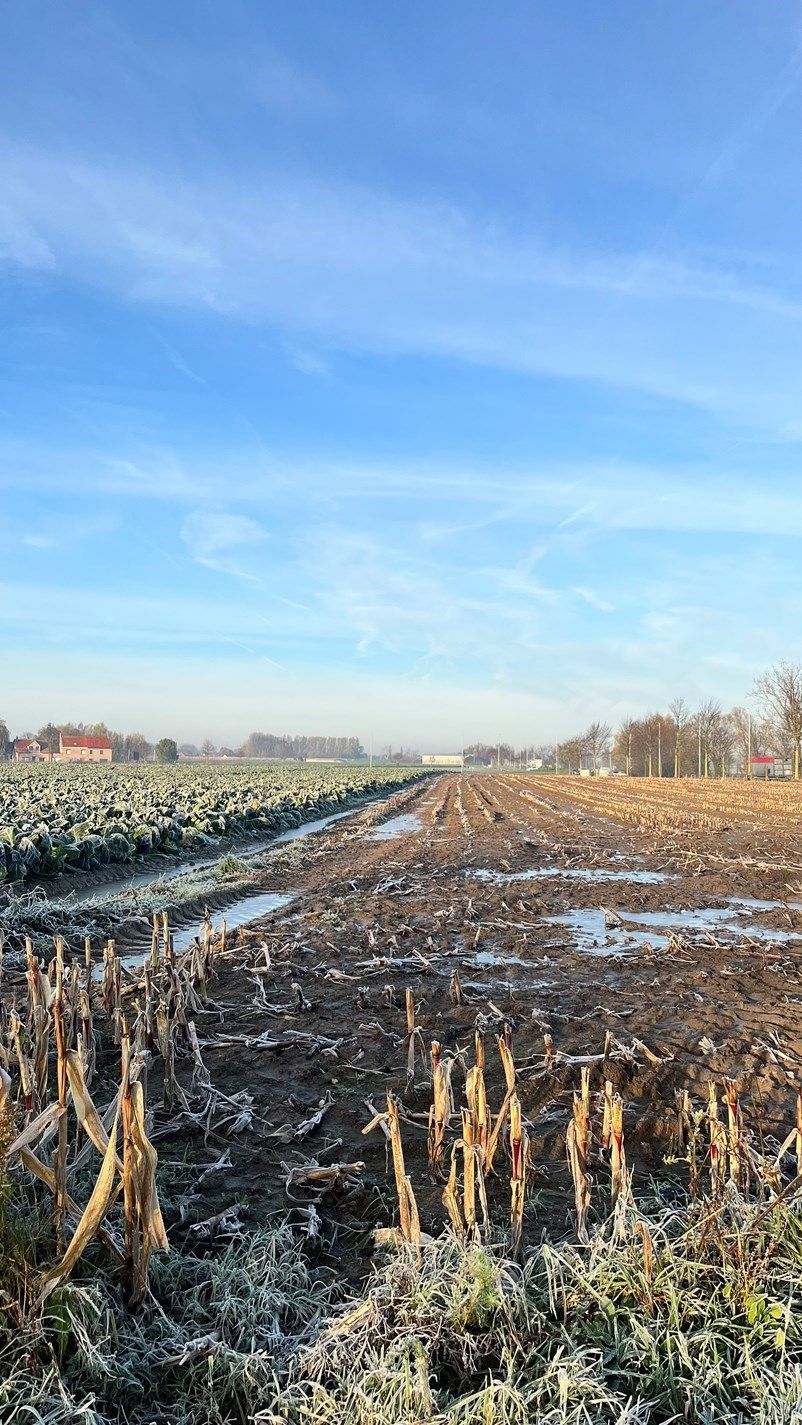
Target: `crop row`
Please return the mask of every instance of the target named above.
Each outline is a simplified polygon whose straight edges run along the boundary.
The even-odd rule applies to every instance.
[[[89,767],[0,765],[0,881],[19,882],[27,878],[89,871],[155,853],[179,853],[225,838],[271,835],[342,807],[356,798],[396,788],[420,773],[407,769],[352,766],[264,766],[256,764],[153,766],[112,766]]]

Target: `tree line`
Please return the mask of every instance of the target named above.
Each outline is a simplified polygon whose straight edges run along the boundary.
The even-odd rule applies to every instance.
[[[681,695],[672,700],[665,712],[656,711],[638,718],[625,715],[615,733],[607,722],[593,722],[585,732],[562,740],[556,752],[559,770],[599,770],[603,765],[632,776],[715,777],[750,774],[752,757],[776,757],[789,763],[792,776],[798,780],[802,772],[802,665],[783,662],[761,675],[754,684],[754,710],[739,706],[726,710],[712,697],[693,709]]]
[[[334,736],[309,736],[252,732],[238,750],[238,755],[251,758],[300,759],[315,757],[338,759],[354,759],[364,757],[364,751],[358,737]]]
[[[208,738],[199,747],[192,743],[176,744],[172,738],[162,738],[154,744],[139,732],[123,733],[110,728],[104,723],[65,722],[58,724],[51,721],[38,728],[35,732],[26,731],[16,735],[21,738],[36,738],[46,750],[55,754],[59,752],[60,734],[107,737],[112,745],[112,760],[121,762],[144,761],[176,761],[180,752],[187,756],[303,759],[312,757],[358,759],[366,756],[358,737],[309,736],[252,732],[238,748],[217,746]],[[0,759],[10,757],[14,743],[6,722],[0,718]]]

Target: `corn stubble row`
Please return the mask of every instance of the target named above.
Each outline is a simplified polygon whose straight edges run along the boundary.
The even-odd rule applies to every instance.
[[[802,817],[802,783],[753,781],[733,779],[653,778],[601,779],[561,778],[553,785],[559,796],[570,802],[647,830],[670,833],[684,830],[721,831],[735,822],[769,831],[783,825],[797,831]]]
[[[497,1113],[492,1112],[488,1102],[484,1035],[477,1029],[474,1039],[474,1063],[466,1069],[462,1055],[444,1056],[439,1040],[431,1043],[429,1065],[431,1101],[427,1119],[427,1152],[429,1179],[442,1184],[442,1202],[450,1227],[460,1241],[491,1237],[491,1198],[506,1192],[510,1256],[518,1260],[524,1247],[524,1212],[527,1187],[539,1171],[531,1149],[531,1127],[522,1113],[510,1026],[495,1041],[505,1085]],[[689,1196],[720,1204],[728,1184],[768,1205],[802,1185],[802,1089],[796,1089],[794,1126],[772,1154],[761,1137],[745,1129],[738,1083],[726,1077],[720,1087],[710,1081],[706,1103],[695,1106],[687,1089],[674,1092],[672,1139],[664,1145],[665,1162],[687,1166]],[[603,1051],[581,1066],[579,1088],[573,1092],[564,1145],[573,1189],[573,1214],[578,1242],[588,1244],[595,1173],[600,1170],[608,1183],[599,1205],[603,1214],[609,1210],[614,1235],[622,1233],[624,1210],[634,1205],[631,1170],[627,1167],[623,1099],[605,1073],[614,1043],[608,1033]],[[362,1131],[367,1134],[382,1124],[391,1150],[399,1219],[398,1234],[379,1232],[379,1240],[398,1235],[418,1252],[431,1240],[423,1233],[411,1178],[405,1165],[401,1120],[415,1121],[394,1093],[388,1091],[386,1111],[375,1116]],[[550,1034],[544,1036],[543,1066],[534,1072],[540,1081],[563,1056],[555,1055]],[[422,1031],[415,1024],[407,992],[407,1036],[410,1054]],[[463,1070],[465,1104],[456,1105],[453,1076],[458,1066]],[[636,1039],[632,1045],[654,1063],[660,1060]],[[592,1066],[599,1068],[600,1088],[591,1093]],[[413,1083],[408,1062],[408,1088]],[[789,1178],[789,1160],[796,1166]]]
[[[167,915],[154,920],[150,958],[133,984],[123,985],[122,967],[113,940],[105,945],[100,977],[96,977],[90,942],[85,943],[83,963],[67,959],[65,943],[57,938],[53,958],[45,969],[27,941],[24,993],[0,999],[0,1180],[11,1170],[29,1173],[52,1193],[54,1248],[58,1260],[42,1276],[38,1287],[40,1304],[69,1274],[90,1243],[96,1239],[109,1251],[121,1270],[126,1304],[135,1308],[146,1295],[151,1252],[169,1249],[156,1186],[157,1153],[151,1141],[146,1097],[149,1068],[160,1065],[165,1109],[188,1103],[174,1071],[177,1049],[192,1055],[194,1062],[193,1086],[206,1084],[193,1016],[204,1002],[215,951],[210,919],[206,918],[203,935],[179,961],[174,956]],[[110,1101],[101,1112],[94,1100],[99,1039],[111,1040],[117,1054],[118,1084]],[[73,1197],[99,1157],[96,1176],[82,1208]],[[2,949],[0,945],[0,988],[2,983]]]
[[[64,941],[56,940],[54,957],[45,969],[28,944],[23,994],[0,998],[0,1169],[31,1173],[52,1195],[55,1261],[38,1282],[40,1302],[69,1274],[90,1243],[96,1239],[119,1264],[127,1303],[135,1308],[147,1294],[149,1257],[168,1246],[156,1185],[157,1155],[152,1143],[146,1099],[149,1070],[159,1068],[163,1108],[200,1120],[207,1112],[193,1115],[176,1073],[176,1054],[187,1056],[193,1064],[191,1093],[203,1098],[213,1092],[200,1052],[194,1017],[204,1006],[216,958],[226,951],[225,923],[216,942],[208,915],[202,937],[179,959],[175,958],[167,915],[154,919],[150,956],[131,984],[125,982],[113,941],[106,944],[99,976],[87,943],[82,962],[68,958]],[[455,1235],[465,1242],[492,1235],[491,1212],[501,1192],[513,1258],[524,1251],[526,1194],[539,1172],[519,1091],[530,1073],[545,1082],[556,1068],[575,1062],[581,1071],[566,1126],[565,1149],[573,1190],[573,1213],[579,1242],[587,1242],[592,1206],[619,1224],[632,1196],[624,1133],[624,1102],[607,1073],[611,1057],[642,1052],[653,1064],[660,1061],[638,1039],[626,1052],[607,1035],[603,1051],[581,1062],[556,1052],[549,1033],[545,1034],[542,1064],[516,1069],[510,1025],[494,1041],[504,1086],[496,1109],[488,1093],[485,1036],[476,1029],[471,1064],[432,1041],[427,1054],[410,990],[406,996],[407,1089],[414,1086],[416,1061],[424,1060],[432,1100],[424,1122],[429,1177],[440,1185],[445,1215]],[[711,1081],[706,1104],[695,1107],[687,1090],[675,1094],[673,1138],[665,1157],[687,1165],[690,1194],[720,1201],[728,1182],[768,1203],[795,1183],[787,1179],[790,1154],[802,1171],[802,1091],[797,1091],[794,1126],[773,1154],[745,1128],[737,1083],[727,1078],[720,1089]],[[363,1131],[381,1126],[391,1151],[400,1237],[419,1252],[426,1241],[404,1152],[402,1122],[416,1119],[391,1091],[385,1109]],[[117,1089],[103,1110],[96,1107],[97,1046],[102,1037],[117,1049]],[[81,1207],[75,1196],[95,1163],[94,1182]],[[455,1069],[464,1077],[464,1104],[455,1102]]]

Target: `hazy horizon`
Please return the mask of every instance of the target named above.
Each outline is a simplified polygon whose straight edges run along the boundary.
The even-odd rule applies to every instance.
[[[341,734],[440,751],[482,738],[531,745],[684,698],[743,704],[766,666],[798,655],[801,425],[798,396],[802,279],[795,238],[799,213],[800,35],[797,8],[742,5],[522,4],[319,5],[95,3],[66,8],[49,0],[16,1],[4,10],[0,246],[4,303],[0,547],[0,715],[18,732],[53,717],[235,746],[252,730]]]

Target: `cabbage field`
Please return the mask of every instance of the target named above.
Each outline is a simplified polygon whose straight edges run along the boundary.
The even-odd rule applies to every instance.
[[[180,854],[221,839],[273,834],[334,811],[360,797],[394,789],[422,773],[415,769],[344,766],[266,765],[255,763],[79,766],[0,764],[0,882],[18,883],[32,877],[50,877],[69,872],[89,872],[156,853]]]

